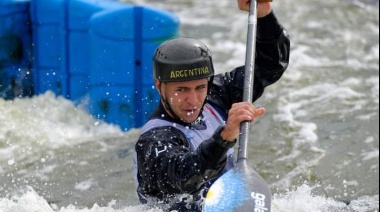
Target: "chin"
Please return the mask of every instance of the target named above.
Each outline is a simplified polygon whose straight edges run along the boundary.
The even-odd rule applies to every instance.
[[[180,119],[184,122],[189,124],[195,121],[197,118],[191,119],[189,118],[183,119],[184,118]]]
[[[186,123],[191,123],[197,120],[200,114],[196,114],[195,116],[195,114],[191,116],[181,117],[181,120]]]

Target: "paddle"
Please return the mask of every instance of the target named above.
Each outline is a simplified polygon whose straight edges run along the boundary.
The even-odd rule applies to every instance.
[[[244,122],[241,126],[241,134],[239,138],[239,148],[237,165],[217,180],[210,189],[207,195],[204,212],[271,212],[271,201],[272,195],[269,187],[265,180],[247,164],[247,147],[249,140],[250,122]],[[257,0],[251,0],[248,27],[247,47],[245,71],[245,80],[243,101],[248,102],[252,102],[253,89],[254,83],[254,70],[256,47],[257,13]]]

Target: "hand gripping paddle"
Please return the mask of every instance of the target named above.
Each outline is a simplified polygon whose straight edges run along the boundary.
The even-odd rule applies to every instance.
[[[249,140],[249,136],[250,122],[244,122],[241,126],[241,134],[239,138],[239,148],[237,165],[218,179],[211,187],[207,195],[203,212],[271,212],[271,201],[272,195],[269,186],[261,176],[248,166],[247,161],[247,147]],[[246,56],[245,75],[244,94],[243,101],[252,102],[253,96],[255,58],[256,48],[257,14],[257,0],[251,0],[250,11],[248,25],[247,49]],[[266,2],[269,0],[258,0],[261,2]]]

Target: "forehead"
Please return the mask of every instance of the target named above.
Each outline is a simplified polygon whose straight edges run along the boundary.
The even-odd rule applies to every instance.
[[[166,83],[168,87],[184,87],[191,88],[203,85],[207,85],[208,83],[208,79],[202,79],[198,80],[189,81],[179,82],[170,82]]]

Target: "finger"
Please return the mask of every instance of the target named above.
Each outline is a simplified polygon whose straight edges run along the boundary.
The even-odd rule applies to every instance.
[[[260,117],[264,115],[266,111],[266,109],[264,108],[259,108],[257,109],[256,109],[255,113],[255,117]]]
[[[230,116],[236,115],[240,115],[245,114],[250,116],[250,115],[254,116],[256,110],[255,109],[252,104],[245,102],[241,102],[243,103],[237,103],[233,105],[230,111]]]
[[[249,122],[254,121],[255,117],[255,116],[251,111],[245,110],[241,110],[243,111],[239,111],[239,113],[235,114],[231,119],[231,120],[234,124],[239,126],[242,122],[249,121]]]
[[[228,119],[228,123],[230,126],[234,126],[234,127],[238,128],[242,122],[247,121],[253,121],[254,117],[254,116],[250,111],[244,110],[236,110],[234,111],[230,111],[229,117]]]
[[[242,120],[245,121],[255,121],[253,120],[262,116],[266,113],[266,109],[264,108],[257,108],[259,109],[254,108],[251,104],[251,106],[243,110],[238,110],[237,114],[242,115],[249,117],[247,120]],[[243,119],[245,118],[241,117],[239,117]]]

